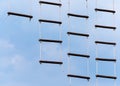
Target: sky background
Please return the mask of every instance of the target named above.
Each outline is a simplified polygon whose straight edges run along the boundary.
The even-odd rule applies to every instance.
[[[0,34],[0,86],[37,86],[42,86],[40,85],[49,86],[53,86],[55,85],[62,86],[60,85],[69,86],[70,82],[66,75],[68,74],[68,58],[67,54],[68,50],[68,35],[66,34],[69,30],[67,12],[68,14],[68,0],[62,0],[62,8],[61,6],[62,14],[61,19],[63,23],[61,27],[62,38],[63,42],[62,47],[62,57],[63,65],[57,65],[39,64],[40,56],[40,44],[38,41],[41,35],[39,34],[41,33],[43,38],[59,39],[59,28],[57,25],[47,24],[42,24],[41,27],[42,28],[40,31],[40,24],[38,21],[40,18],[58,20],[59,18],[58,9],[53,6],[47,6],[45,5],[40,8],[39,0],[23,0],[25,1],[17,0],[0,0],[0,25],[1,29]],[[86,20],[82,19],[74,18],[70,18],[71,23],[70,28],[71,26],[71,31],[86,33],[90,33],[89,42],[89,46],[88,53],[90,56],[90,64],[89,62],[90,69],[89,76],[91,77],[90,82],[90,86],[95,86],[95,77],[96,63],[95,59],[96,55],[96,49],[94,41],[96,40],[111,41],[117,43],[116,47],[117,69],[116,67],[117,73],[117,86],[119,85],[120,75],[119,70],[120,72],[120,56],[119,52],[120,46],[120,33],[119,35],[120,29],[120,23],[119,25],[120,19],[119,0],[115,0],[115,6],[116,14],[114,15],[115,21],[113,21],[113,15],[108,13],[97,13],[93,10],[96,8],[96,0],[91,0],[93,1],[88,0],[88,14],[90,18],[88,20],[88,25],[86,25]],[[55,59],[59,60],[59,54],[60,56],[59,49],[60,45],[44,43],[42,46],[42,59]],[[83,59],[74,57],[70,59],[71,63],[71,73],[86,75],[86,61]],[[78,52],[86,54],[87,48],[86,50],[87,40],[83,38],[77,38],[72,36],[71,39],[71,51],[78,53]],[[71,0],[70,12],[80,14],[86,15],[86,5],[84,0],[75,1]],[[98,46],[99,50],[99,57],[113,58],[112,51],[113,46]],[[101,62],[99,66],[99,73],[104,74],[113,75],[113,63],[103,63]],[[97,0],[98,3],[97,7],[101,8],[112,9],[113,4],[111,0],[107,1],[101,0]],[[7,13],[8,11],[33,15],[33,19],[30,21],[29,19],[15,16],[8,16]],[[117,28],[115,31],[111,30],[97,29],[93,26],[96,24],[101,24],[105,25],[116,26]],[[72,79],[71,85],[82,86],[84,85],[87,86],[87,81],[80,79]],[[105,79],[99,79],[99,86],[107,86],[105,85],[113,86],[113,80]],[[53,1],[58,2],[57,0],[48,0]],[[97,19],[96,17],[97,14]]]

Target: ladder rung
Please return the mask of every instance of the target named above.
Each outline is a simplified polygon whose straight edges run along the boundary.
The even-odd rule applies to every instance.
[[[115,11],[113,10],[103,9],[95,8],[95,11],[100,11],[104,12],[115,13]]]
[[[111,42],[107,42],[99,41],[95,41],[95,43],[100,44],[105,44],[112,45],[116,45],[116,43]]]
[[[107,26],[99,25],[95,25],[96,28],[102,28],[111,29],[115,30],[116,28],[117,27]]]
[[[33,16],[25,14],[16,13],[12,12],[8,12],[8,15],[12,15],[24,17],[31,18],[29,19],[33,18]]]
[[[39,39],[40,42],[51,42],[58,43],[62,43],[62,41],[60,40],[56,40],[44,39]]]
[[[96,75],[96,77],[103,78],[115,79],[117,79],[117,77],[116,76],[112,76],[100,75]]]
[[[57,61],[50,61],[44,60],[40,60],[39,62],[40,64],[44,63],[53,64],[63,64],[63,62]]]
[[[43,22],[52,23],[58,24],[62,24],[62,22],[61,21],[57,21],[51,20],[40,19],[39,22]]]
[[[87,55],[79,54],[72,53],[68,53],[69,56],[76,56],[89,58],[91,56]]]
[[[86,76],[83,76],[77,75],[69,74],[66,76],[76,78],[88,79],[89,81],[90,77]]]
[[[68,16],[78,17],[85,18],[89,18],[89,16],[84,15],[80,15],[76,14],[68,13]]]
[[[41,1],[38,3],[43,4],[48,4],[52,5],[61,6],[63,4],[53,2]]]
[[[72,35],[76,35],[80,36],[89,37],[89,34],[78,33],[74,32],[67,32],[67,34]]]
[[[96,60],[103,61],[111,61],[116,62],[116,59],[106,58],[96,58]]]

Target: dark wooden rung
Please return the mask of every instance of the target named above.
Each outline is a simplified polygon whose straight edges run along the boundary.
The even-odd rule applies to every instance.
[[[115,30],[116,28],[117,27],[107,26],[99,25],[95,25],[96,28],[102,28],[111,29]]]
[[[113,10],[103,9],[95,8],[95,11],[100,11],[104,12],[115,13],[115,11]]]
[[[101,61],[111,61],[116,62],[116,59],[106,58],[96,58],[96,60]]]
[[[76,56],[89,58],[91,56],[87,55],[80,54],[72,53],[68,53],[69,56]]]
[[[90,77],[86,76],[83,76],[77,75],[69,74],[66,76],[76,78],[88,79],[89,81]]]
[[[31,18],[29,19],[33,18],[33,16],[25,14],[16,13],[12,12],[8,12],[8,15],[12,15],[24,17]]]
[[[58,24],[62,24],[62,22],[60,21],[56,21],[50,20],[40,19],[39,22],[43,22],[52,23]]]
[[[78,33],[74,32],[67,32],[68,35],[75,35],[80,36],[89,37],[89,34]]]
[[[63,4],[51,2],[43,1],[38,2],[41,4],[47,4],[52,5],[61,6]]]
[[[50,61],[44,60],[40,60],[39,62],[40,64],[44,63],[53,64],[61,64],[59,65],[63,64],[63,62],[57,61]]]
[[[68,16],[78,17],[85,18],[89,18],[89,16],[84,15],[80,15],[76,14],[68,13]]]
[[[116,45],[116,43],[111,42],[107,42],[99,41],[95,41],[96,44],[103,44],[112,45]]]
[[[116,76],[112,76],[100,75],[96,75],[96,77],[103,78],[115,79],[117,79],[117,77]]]
[[[62,43],[62,41],[60,40],[56,40],[44,39],[39,39],[40,42],[51,42],[58,43]]]

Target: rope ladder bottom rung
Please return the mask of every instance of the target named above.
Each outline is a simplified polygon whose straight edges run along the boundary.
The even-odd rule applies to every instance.
[[[75,56],[88,58],[91,57],[89,55],[81,54],[72,53],[68,53],[69,56]]]
[[[32,19],[33,17],[33,16],[25,14],[23,14],[12,12],[8,12],[8,15],[13,15],[17,16],[26,17]]]
[[[96,58],[96,60],[101,61],[105,61],[116,62],[116,59],[108,58]]]
[[[51,64],[60,64],[60,65],[64,63],[60,61],[52,61],[44,60],[40,60],[39,62],[40,64],[44,63]]]
[[[70,16],[82,18],[86,18],[86,19],[90,17],[86,15],[81,15],[70,13],[66,14],[69,16]]]
[[[115,11],[113,10],[103,9],[95,8],[95,11],[107,12],[111,13],[115,13]]]
[[[102,44],[111,45],[115,45],[117,44],[113,42],[109,42],[99,41],[95,41],[96,44]]]
[[[98,75],[97,73],[96,77],[103,78],[113,79],[117,79],[117,77],[116,76],[112,76],[102,75]]]
[[[43,22],[50,23],[58,24],[62,24],[62,22],[60,21],[49,20],[43,19],[39,19],[39,22]]]
[[[75,35],[80,36],[89,37],[89,34],[78,33],[74,32],[67,32],[68,35]]]
[[[51,2],[45,1],[39,1],[40,4],[46,4],[58,6],[62,6],[62,4],[60,3]]]
[[[39,42],[49,42],[58,43],[62,43],[62,41],[61,40],[57,40],[45,39],[39,39]]]
[[[69,77],[78,78],[85,79],[89,80],[91,78],[87,76],[76,75],[70,74],[66,75]]]

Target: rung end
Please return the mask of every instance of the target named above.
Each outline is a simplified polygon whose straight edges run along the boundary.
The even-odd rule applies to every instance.
[[[49,42],[58,43],[62,43],[62,41],[61,40],[57,40],[45,39],[39,39],[40,42]]]
[[[89,37],[89,34],[78,33],[74,32],[67,32],[68,35],[75,35],[80,36]]]
[[[105,61],[116,62],[116,59],[104,58],[96,58],[96,60],[101,61]]]

